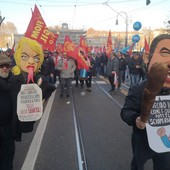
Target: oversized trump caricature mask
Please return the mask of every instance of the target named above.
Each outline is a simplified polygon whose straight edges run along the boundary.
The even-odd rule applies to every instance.
[[[34,76],[38,71],[43,63],[44,57],[43,51],[39,43],[34,40],[24,37],[19,41],[19,42],[15,52],[14,57],[16,64],[15,68],[14,66],[12,70],[12,71],[14,75],[18,75],[24,73],[28,73],[27,83],[29,83],[30,79],[33,83],[34,81]]]

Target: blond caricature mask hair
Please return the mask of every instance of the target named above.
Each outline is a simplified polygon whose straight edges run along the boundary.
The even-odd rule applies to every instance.
[[[22,49],[24,44],[26,44],[34,51],[38,54],[40,58],[40,62],[38,64],[37,70],[35,70],[35,72],[39,72],[38,71],[40,68],[43,62],[44,58],[43,50],[42,49],[39,43],[36,41],[29,38],[24,37],[22,38],[21,38],[18,44],[15,52],[14,57],[16,64],[17,65],[12,68],[12,71],[14,75],[18,75],[21,74],[21,70],[20,65]]]

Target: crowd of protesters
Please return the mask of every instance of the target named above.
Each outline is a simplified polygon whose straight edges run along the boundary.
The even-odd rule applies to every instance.
[[[113,95],[116,89],[120,90],[123,82],[129,81],[130,90],[125,100],[125,103],[121,111],[122,120],[126,122],[129,125],[134,126],[132,139],[133,157],[131,168],[136,170],[138,166],[142,170],[146,160],[152,158],[154,162],[154,167],[160,167],[166,170],[169,168],[169,153],[158,154],[150,150],[146,136],[146,131],[142,131],[145,133],[138,133],[138,131],[143,130],[146,122],[142,122],[140,115],[140,109],[143,109],[140,105],[143,101],[141,96],[144,89],[144,83],[149,82],[149,77],[146,81],[146,74],[150,75],[152,87],[150,87],[153,91],[154,84],[157,85],[157,77],[154,75],[158,74],[151,69],[158,66],[160,66],[155,70],[159,71],[163,70],[164,77],[169,73],[168,69],[164,69],[165,61],[169,61],[168,57],[169,53],[169,44],[170,36],[165,35],[161,35],[157,38],[155,38],[151,46],[152,47],[153,55],[146,53],[136,51],[131,54],[127,52],[126,54],[120,51],[117,52],[113,51],[108,55],[105,53],[95,53],[89,52],[84,58],[88,68],[86,71],[86,75],[84,78],[81,74],[82,69],[78,67],[78,63],[73,57],[68,55],[67,52],[51,52],[47,50],[43,50],[41,54],[44,58],[42,61],[41,69],[38,64],[40,61],[34,53],[29,53],[34,56],[25,56],[21,54],[12,56],[14,53],[10,48],[5,51],[0,51],[0,84],[3,88],[1,90],[1,100],[6,103],[1,103],[0,140],[0,169],[5,170],[12,170],[14,154],[15,152],[15,146],[13,134],[10,134],[11,130],[11,115],[13,112],[9,106],[13,101],[16,111],[16,97],[23,82],[26,81],[24,69],[28,69],[28,67],[23,67],[22,63],[27,62],[30,60],[36,63],[36,68],[39,69],[40,73],[51,88],[50,94],[55,90],[56,87],[52,87],[58,80],[60,84],[60,98],[63,98],[65,93],[67,99],[69,99],[72,80],[76,80],[76,88],[79,84],[83,88],[86,84],[86,91],[91,92],[92,90],[92,79],[101,76],[106,79],[108,79],[111,87],[110,92]],[[24,72],[18,72],[15,78],[16,82],[9,87],[8,80],[11,74],[12,76],[11,68],[20,64],[18,68]],[[13,87],[12,92],[15,94],[13,100],[9,99],[9,90]],[[164,130],[161,128],[158,133],[159,137],[164,137]],[[16,83],[21,77],[19,76],[23,76],[20,86]],[[15,141],[21,141],[21,136],[15,136]],[[164,86],[165,90],[169,89],[168,83],[165,82]],[[23,127],[20,127],[20,132],[24,132]],[[158,56],[156,49],[157,47],[160,51]],[[33,50],[35,49],[23,49],[26,51]],[[135,90],[134,86],[139,88],[139,90]],[[46,96],[48,99],[49,95],[46,92]],[[156,62],[160,62],[159,65],[155,64]],[[165,161],[160,165],[161,160]],[[169,69],[169,64],[165,66]],[[4,115],[4,110],[8,114]],[[145,152],[141,152],[141,147]],[[29,132],[33,131],[31,125],[31,129]],[[20,57],[18,61],[16,57]],[[140,139],[137,135],[141,135]],[[156,79],[153,81],[153,76]],[[150,62],[148,61],[150,56]],[[147,98],[150,99],[150,96]],[[69,101],[66,103],[69,104]]]
[[[135,51],[130,56],[128,52],[125,54],[120,51],[116,52],[113,51],[111,55],[106,55],[106,52],[89,53],[88,57],[91,63],[90,72],[91,78],[96,78],[97,76],[101,76],[104,78],[108,78],[108,80],[114,82],[114,73],[110,74],[109,71],[116,71],[118,84],[117,83],[117,88],[121,90],[121,85],[122,83],[126,83],[126,81],[131,82],[127,85],[131,85],[146,79],[146,71],[148,60],[146,54],[141,52]],[[63,53],[54,51],[55,52],[51,52],[47,50],[44,50],[44,54],[45,58],[43,63],[42,65],[41,74],[42,74],[47,78],[50,83],[55,84],[57,80],[57,76],[60,82],[60,71],[57,66],[59,60],[63,58]],[[109,64],[112,68],[112,62],[110,62],[110,58],[113,54],[118,61],[117,67],[115,70],[114,66],[113,66],[112,70],[107,70]],[[13,63],[14,66],[15,64],[13,58],[13,52],[10,48],[5,51],[0,51],[2,53],[4,53],[12,59]],[[78,78],[80,73],[79,73],[77,69],[76,68],[74,78],[76,81],[76,86],[78,86],[78,82],[80,80],[76,78]],[[84,81],[80,81],[81,86],[84,86]],[[75,63],[76,65],[76,60]],[[112,81],[111,79],[112,76]],[[112,88],[111,91],[113,90]]]
[[[146,79],[146,71],[148,60],[147,54],[141,52],[135,51],[130,55],[128,52],[125,54],[120,51],[116,52],[114,51],[110,54],[106,56],[106,52],[100,53],[99,52],[95,53],[89,52],[85,58],[89,69],[88,70],[85,77],[81,77],[80,72],[83,70],[78,69],[77,61],[66,53],[64,52],[56,52],[58,51],[51,52],[47,50],[43,50],[44,54],[44,60],[41,67],[40,74],[42,74],[50,84],[55,84],[58,80],[61,88],[60,93],[60,98],[66,96],[68,100],[68,103],[70,103],[69,97],[70,95],[70,89],[73,79],[77,83],[74,85],[78,88],[79,84],[82,88],[86,85],[86,91],[91,92],[92,90],[91,85],[92,87],[92,79],[99,77],[103,78],[109,81],[110,87],[109,94],[113,95],[116,90],[122,90],[122,83],[126,84],[126,85],[130,86],[139,82]],[[5,51],[1,51],[1,53],[4,53],[11,58],[13,67],[15,64],[13,57],[13,52],[10,48]]]

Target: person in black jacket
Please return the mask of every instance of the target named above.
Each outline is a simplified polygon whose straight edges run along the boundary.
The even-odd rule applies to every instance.
[[[135,52],[132,57],[129,61],[128,64],[129,72],[130,76],[131,84],[132,85],[139,82],[140,80],[141,66],[142,65],[141,61],[139,57],[139,53]]]
[[[150,112],[155,101],[157,95],[170,95],[170,80],[169,76],[170,68],[170,35],[163,34],[156,37],[152,42],[150,49],[149,58],[149,62],[147,75],[147,79],[142,82],[138,82],[137,84],[132,85],[129,89],[128,95],[126,96],[124,105],[121,110],[121,116],[122,120],[126,122],[129,125],[133,127],[132,140],[131,138],[132,146],[133,156],[131,164],[131,170],[144,170],[144,166],[148,159],[152,159],[153,163],[153,170],[170,170],[170,152],[163,152],[159,153],[152,149],[149,143],[150,139],[149,139],[147,130],[150,120]],[[165,113],[161,113],[164,115]]]
[[[54,61],[50,55],[49,56],[49,51],[47,50],[42,51],[44,52],[44,60],[41,67],[41,72],[40,74],[44,76],[49,83],[54,84],[55,67],[55,65]]]
[[[18,43],[18,45],[15,52],[14,57],[16,64],[17,65],[12,68],[12,73],[13,73],[9,81],[12,85],[11,96],[12,96],[13,104],[13,134],[16,141],[21,141],[22,137],[22,133],[25,133],[32,132],[35,121],[23,122],[22,122],[18,119],[17,110],[17,96],[23,84],[28,84],[33,83],[38,84],[42,91],[42,95],[43,101],[49,100],[48,99],[52,93],[56,88],[56,87],[49,83],[45,77],[43,75],[39,74],[39,69],[40,69],[44,59],[44,56],[43,51],[41,47],[38,42],[29,38],[23,37]]]
[[[10,96],[10,92],[11,86],[8,82],[9,76],[10,78],[10,73],[12,61],[6,54],[0,53],[0,170],[12,170],[13,168],[13,162],[15,146],[14,139],[12,133],[12,100]]]
[[[122,51],[118,51],[118,52],[117,56],[118,54],[119,64],[118,79],[118,89],[121,89],[121,87],[124,75],[125,75],[126,65],[127,65],[126,60],[124,56],[121,52]]]

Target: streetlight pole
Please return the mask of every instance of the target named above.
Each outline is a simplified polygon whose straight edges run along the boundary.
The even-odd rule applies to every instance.
[[[118,16],[121,14],[125,14],[126,17],[125,18],[126,29],[125,42],[125,47],[127,47],[128,41],[128,16],[126,12],[122,11],[117,14],[116,25],[118,25]]]
[[[0,10],[0,27],[2,23],[5,18],[4,16],[2,19],[1,12]]]

